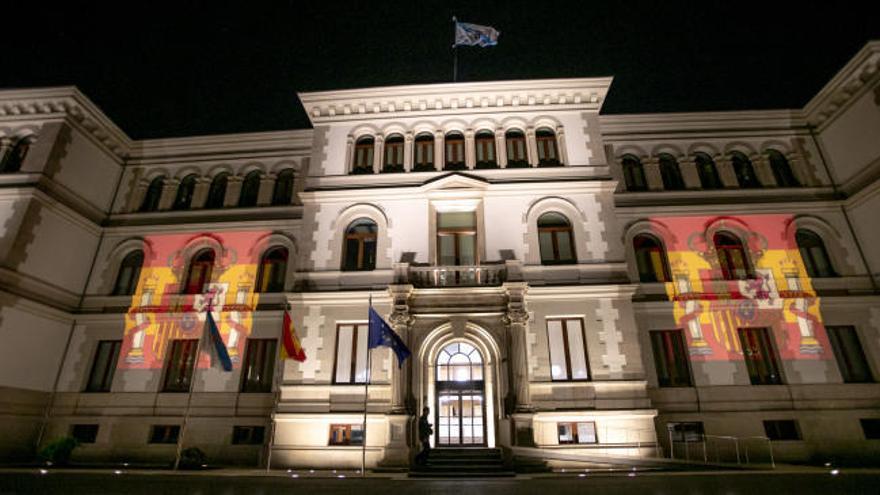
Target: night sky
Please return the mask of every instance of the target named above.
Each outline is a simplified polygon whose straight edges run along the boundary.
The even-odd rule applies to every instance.
[[[452,14],[463,21],[492,25],[502,32],[496,48],[459,48],[459,81],[466,81],[614,75],[615,79],[602,113],[621,113],[781,108],[801,108],[868,39],[880,39],[880,12],[865,2],[777,5],[773,2],[580,1],[452,2],[417,1],[397,3],[378,0],[371,2],[158,2],[91,2],[48,8],[40,2],[17,2],[3,5],[0,24],[0,88],[76,85],[134,139],[303,128],[310,126],[294,92],[402,84],[448,82],[452,79]]]

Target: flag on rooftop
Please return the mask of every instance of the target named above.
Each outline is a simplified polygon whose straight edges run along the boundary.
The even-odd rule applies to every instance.
[[[306,355],[297,336],[293,322],[290,316],[289,311],[285,310],[283,320],[281,354],[282,352],[282,359],[292,359],[303,363],[306,359]]]
[[[369,312],[368,348],[371,349],[381,346],[386,346],[391,348],[394,352],[397,358],[399,367],[401,367],[405,359],[409,357],[411,353],[402,340],[393,330],[387,322],[370,306]]]
[[[477,46],[484,47],[497,45],[497,40],[500,33],[494,27],[468,23],[459,22],[453,17],[455,24],[455,42],[453,46]]]

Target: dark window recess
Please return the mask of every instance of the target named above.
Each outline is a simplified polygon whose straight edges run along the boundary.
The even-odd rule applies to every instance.
[[[137,250],[130,253],[125,257],[120,265],[112,295],[133,295],[137,287],[138,282],[144,259],[144,254],[142,250]]]
[[[363,445],[363,441],[364,437],[362,424],[332,424],[330,427],[329,445]]]
[[[650,335],[657,373],[658,382],[661,387],[688,387],[692,385],[688,362],[688,356],[685,346],[682,330],[665,330],[663,331],[651,331]]]
[[[244,365],[242,369],[242,378],[241,391],[248,393],[264,393],[271,392],[272,388],[275,363],[276,339],[248,339]]]
[[[178,440],[180,432],[180,425],[151,425],[149,443],[154,444],[175,444]]]
[[[873,381],[872,374],[861,345],[855,328],[851,326],[828,326],[826,328],[844,383],[865,383]]]
[[[109,392],[111,387],[121,346],[121,340],[104,340],[98,342],[91,370],[85,391],[88,392]]]
[[[880,439],[880,418],[864,418],[859,420],[862,428],[865,439],[872,440],[876,440]]]
[[[778,385],[783,383],[775,351],[772,347],[768,328],[740,328],[738,331],[745,360],[752,385]]]
[[[99,425],[95,424],[76,424],[71,426],[71,436],[80,443],[87,444],[95,443],[98,433]]]
[[[765,420],[763,423],[765,434],[770,440],[778,441],[791,440],[800,440],[801,437],[797,421],[793,420]]]
[[[702,442],[704,434],[704,426],[702,422],[672,422],[667,424],[667,430],[672,441],[675,442]]]
[[[265,432],[265,426],[233,426],[232,445],[262,445],[264,440]]]
[[[197,339],[188,339],[186,340],[173,340],[169,351],[166,358],[165,371],[165,378],[162,392],[189,392],[191,382],[196,359]]]

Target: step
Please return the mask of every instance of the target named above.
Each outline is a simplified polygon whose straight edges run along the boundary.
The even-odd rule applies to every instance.
[[[489,471],[481,472],[477,471],[464,473],[458,472],[446,472],[424,471],[410,471],[408,476],[412,478],[490,478],[513,477],[517,474],[511,471]]]

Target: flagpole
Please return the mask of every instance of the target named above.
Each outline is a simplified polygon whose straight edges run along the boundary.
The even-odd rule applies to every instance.
[[[266,470],[268,473],[271,469],[272,448],[274,444],[275,424],[275,419],[280,401],[281,390],[281,386],[283,382],[283,359],[278,359],[280,350],[283,346],[284,333],[285,329],[282,327],[282,334],[279,340],[280,348],[276,350],[276,362],[273,376],[278,377],[280,376],[280,380],[278,380],[275,392],[274,406],[270,416],[269,435],[267,447],[268,449],[266,457]],[[283,311],[289,312],[291,305],[287,302]],[[281,361],[281,374],[278,373],[279,363]],[[284,313],[281,320],[284,321]]]
[[[453,46],[453,82],[457,82],[457,45],[454,38]],[[454,15],[451,20],[454,24],[454,36],[455,38],[455,24],[457,23],[457,19]]]
[[[182,447],[190,412],[192,398],[194,389],[194,385],[196,381],[198,372],[202,340],[204,339],[205,328],[203,327],[199,336],[197,343],[193,366],[194,366],[192,379],[190,381],[189,388],[183,421],[177,441],[176,450],[176,455],[173,469],[178,471],[181,458]],[[212,312],[213,308],[213,300],[214,294],[212,293],[211,298],[208,303],[207,312]],[[206,323],[207,321],[207,313],[206,315]]]
[[[369,383],[371,380],[371,351],[369,345],[369,321],[370,311],[372,308],[372,293],[370,293],[369,298],[368,323],[367,327],[368,335],[367,362],[367,371],[365,383],[364,409],[363,424],[362,453],[362,467],[361,471],[362,477],[366,477],[366,455],[367,433],[368,391]]]

